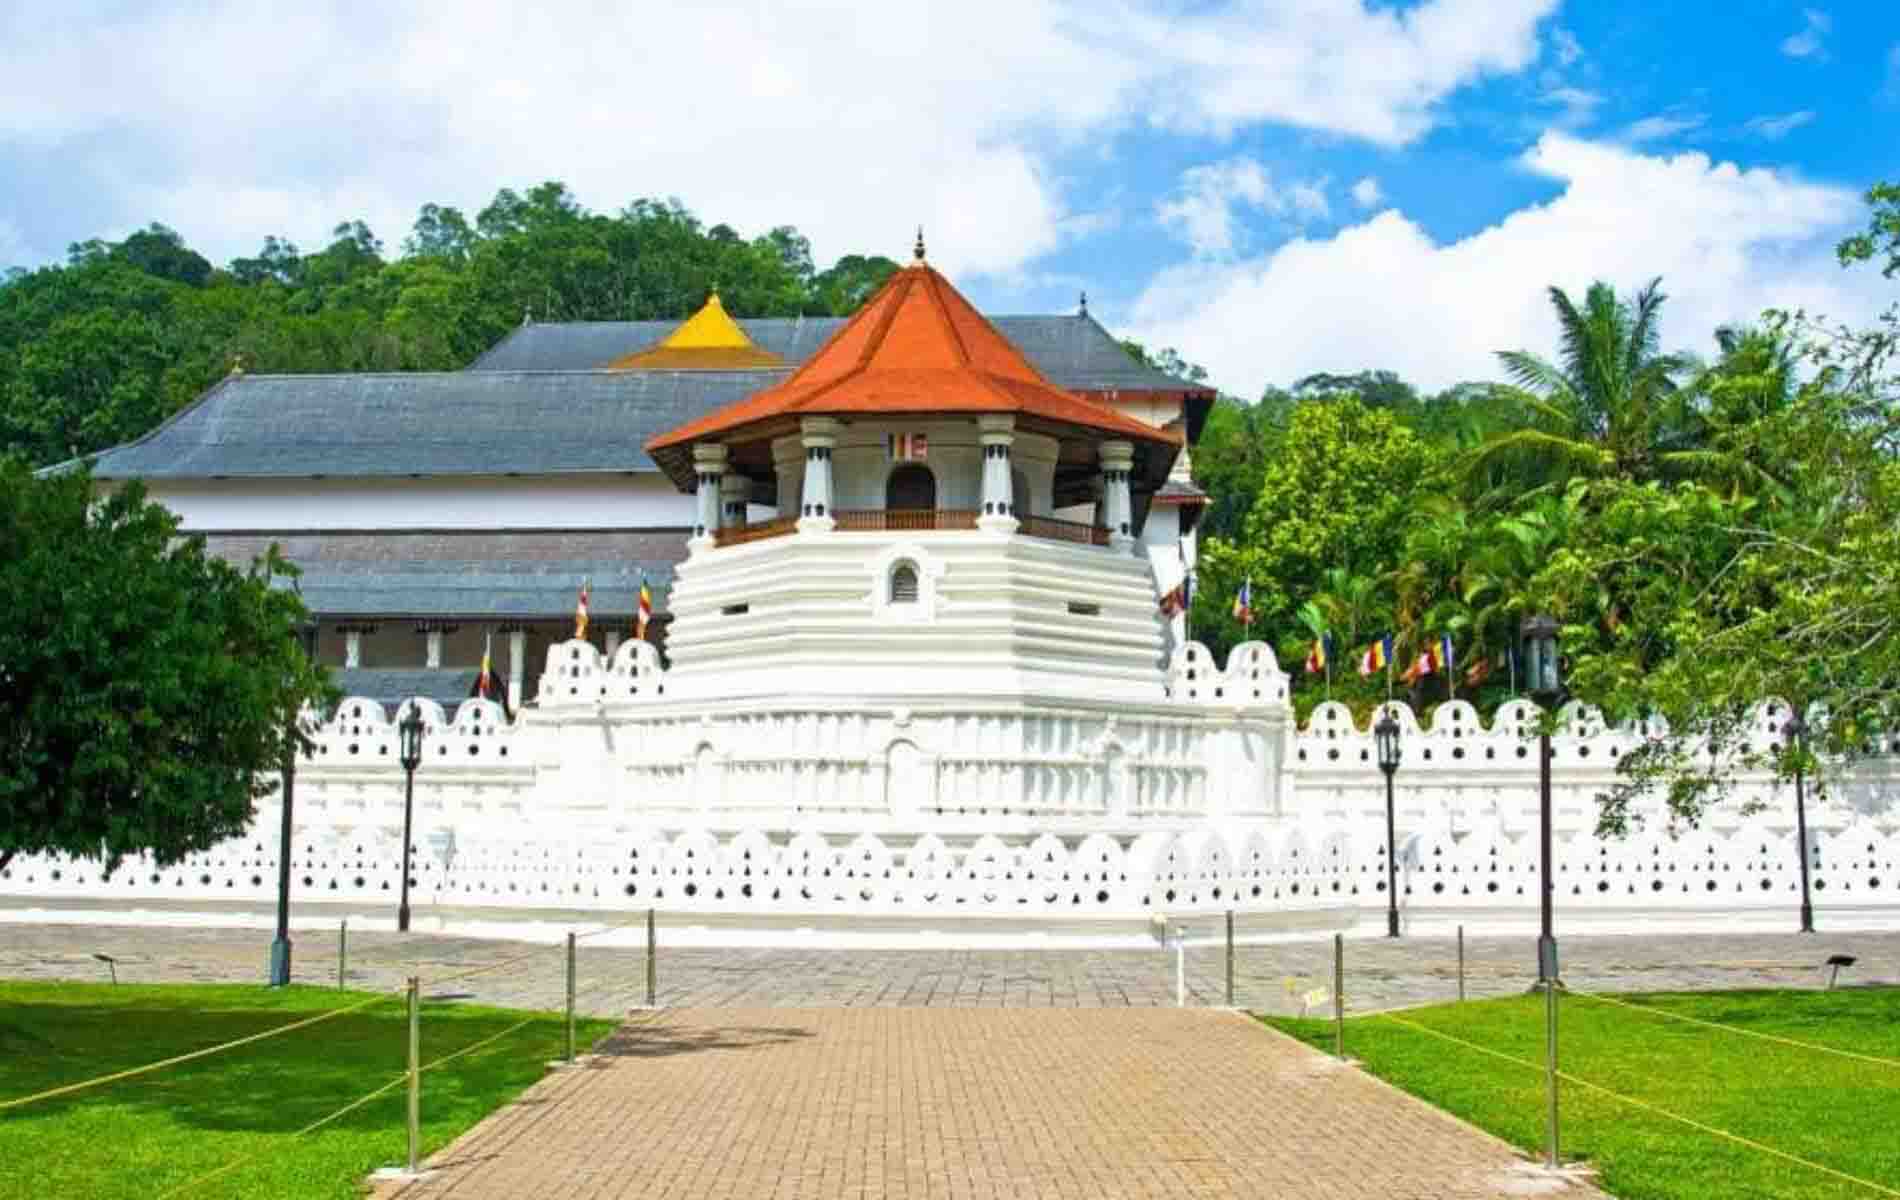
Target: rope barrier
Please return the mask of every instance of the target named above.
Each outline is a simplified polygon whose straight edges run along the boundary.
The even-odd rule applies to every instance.
[[[1678,1114],[1643,1100],[1623,1095],[1601,1085],[1558,1070],[1558,1078],[1629,1105],[1675,1121],[1694,1129],[1820,1172],[1836,1178],[1900,1200],[1900,1190],[1825,1165]],[[1493,1057],[1541,1072],[1545,1070],[1544,1066],[1492,1049],[1391,1014],[1384,1014],[1384,1019]]]
[[[1570,994],[1663,1017],[1800,1048],[1818,1051],[1885,1066],[1900,1067],[1900,1060],[1862,1053],[1762,1032],[1695,1017],[1652,1006],[1637,1004],[1597,993],[1571,992]]]
[[[50,1089],[15,1099],[0,1102],[0,1112],[40,1101],[135,1077],[312,1026],[390,999],[400,993],[386,993],[376,995],[344,1007],[327,1011],[319,1015],[207,1048],[190,1052],[141,1066]]]

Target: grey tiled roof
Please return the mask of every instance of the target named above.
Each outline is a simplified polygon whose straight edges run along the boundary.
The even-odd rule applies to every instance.
[[[1135,362],[1107,330],[1089,316],[1006,315],[988,318],[1056,386],[1078,391],[1159,391],[1208,390]],[[676,321],[541,323],[520,326],[470,365],[469,371],[520,370],[564,370],[597,368],[657,342],[678,326]],[[751,318],[737,321],[757,346],[783,357],[791,367],[800,364],[845,322],[843,318]]]
[[[590,581],[590,613],[596,620],[631,618],[636,606],[639,582],[643,571],[653,594],[656,613],[663,609],[672,577],[671,563],[618,560],[557,562],[492,560],[472,561],[432,560],[403,562],[323,563],[306,566],[296,584],[309,610],[327,618],[353,616],[437,618],[560,618],[573,614],[582,580]]]
[[[92,467],[99,478],[358,477],[647,472],[658,469],[641,448],[648,439],[781,381],[843,323],[837,317],[741,320],[754,342],[788,360],[784,370],[600,370],[604,364],[660,340],[677,322],[555,323],[522,325],[464,372],[231,376],[142,439],[96,455]],[[1191,391],[1188,434],[1194,437],[1211,393],[1134,362],[1106,330],[1087,316],[1003,316],[993,321],[1055,385],[1074,391]]]
[[[469,696],[479,675],[479,669],[449,668],[344,668],[332,670],[332,680],[341,689],[344,698],[360,697],[374,700],[383,705],[386,717],[393,718],[402,701],[418,696],[438,701],[452,719],[456,707]]]
[[[231,376],[143,439],[100,453],[93,468],[100,478],[181,478],[279,476],[499,475],[508,473],[649,472],[657,469],[641,448],[648,438],[752,393],[782,376],[782,372],[614,371],[484,372]]]

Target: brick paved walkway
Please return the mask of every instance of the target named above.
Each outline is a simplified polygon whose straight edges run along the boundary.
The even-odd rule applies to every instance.
[[[484,1200],[528,1196],[798,1200],[802,1198],[946,1198],[1290,1197],[1304,1200],[1602,1195],[1592,1188],[1540,1176],[1504,1143],[1234,1013],[1158,1009],[743,1009],[682,1009],[631,1021],[581,1067],[552,1075],[431,1159],[437,1173],[417,1183],[385,1185],[379,1196],[416,1200]]]
[[[658,963],[659,1002],[668,1007],[980,1006],[1151,1006],[1174,1004],[1174,961],[1167,950],[927,951],[667,949],[663,941]],[[1836,952],[1858,955],[1859,964],[1841,977],[1844,985],[1900,981],[1900,932],[1566,937],[1561,941],[1563,976],[1576,988],[1611,990],[1820,986],[1825,957]],[[261,981],[271,936],[268,930],[0,924],[0,978],[106,978],[94,951],[115,956],[119,978],[128,982]],[[513,1007],[558,1008],[565,983],[560,948],[433,935],[353,932],[349,938],[349,985],[393,989],[412,971],[429,980],[527,954],[523,962],[443,986],[481,1002]],[[1364,937],[1346,942],[1348,1010],[1358,1012],[1451,999],[1456,995],[1456,947],[1449,939]],[[1333,981],[1330,941],[1240,947],[1236,965],[1236,1002],[1255,1011],[1295,1012],[1298,992]],[[582,941],[579,959],[580,1006],[590,1014],[618,1017],[645,999],[645,952],[639,948],[609,947]],[[1467,993],[1474,997],[1522,993],[1535,975],[1534,938],[1476,938],[1467,943]],[[300,931],[295,935],[294,977],[301,983],[335,984],[337,936],[330,932]],[[1187,953],[1189,1004],[1225,1003],[1224,951],[1208,945]]]

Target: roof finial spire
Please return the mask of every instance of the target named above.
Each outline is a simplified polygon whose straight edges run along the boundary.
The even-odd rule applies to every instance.
[[[1084,317],[1088,317],[1088,300],[1086,290],[1081,290],[1079,298],[1079,316]]]
[[[913,250],[914,256],[914,265],[926,265],[926,254],[923,228],[919,224]]]

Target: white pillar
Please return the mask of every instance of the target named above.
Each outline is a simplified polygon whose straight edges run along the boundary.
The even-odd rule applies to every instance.
[[[746,524],[748,503],[751,490],[751,481],[745,476],[737,472],[729,472],[723,476],[720,486],[721,506],[721,528],[737,528]]]
[[[1013,414],[982,414],[977,419],[982,449],[981,505],[977,522],[978,528],[1001,533],[1013,533],[1020,523],[1013,511],[1013,489],[1011,463],[1014,419]]]
[[[1132,504],[1130,486],[1134,448],[1131,442],[1119,440],[1101,442],[1098,448],[1104,486],[1104,522],[1108,528],[1110,545],[1121,553],[1132,553],[1134,542],[1132,534]]]
[[[426,632],[426,667],[431,668],[440,668],[442,664],[443,633],[440,629],[432,628]]]
[[[720,526],[719,491],[721,478],[724,474],[728,451],[724,445],[715,443],[694,444],[693,450],[696,478],[697,521],[691,545],[694,549],[709,548],[714,544],[714,535]]]
[[[352,628],[345,631],[345,669],[356,669],[361,667],[362,630]]]
[[[525,650],[526,634],[524,630],[516,629],[509,632],[509,707],[518,712],[522,701],[522,679],[525,666]]]
[[[835,528],[831,463],[833,450],[842,427],[836,419],[825,417],[806,417],[801,419],[801,440],[806,452],[800,515],[798,526],[800,532],[825,532]]]

